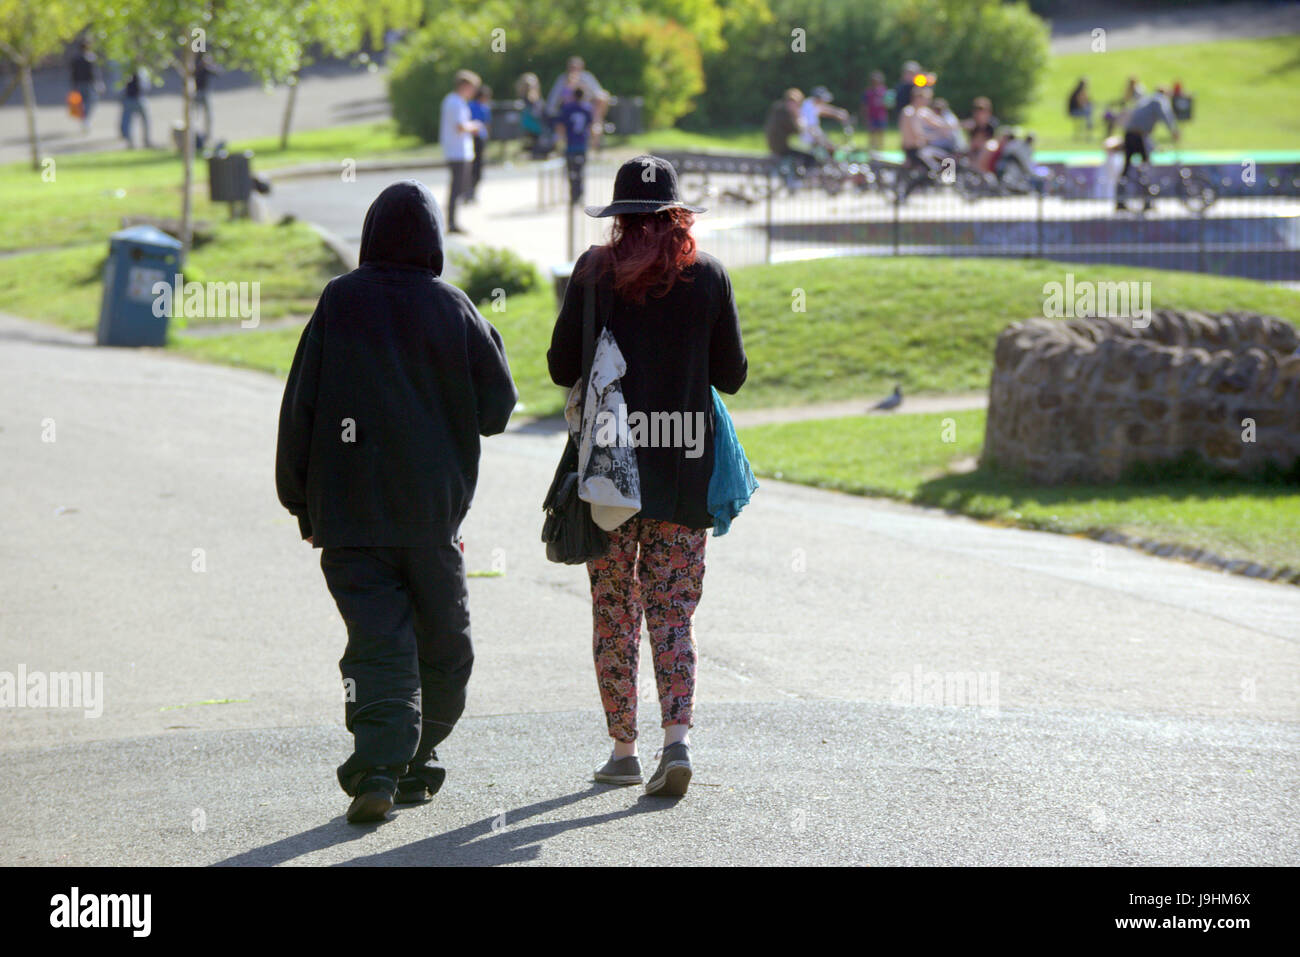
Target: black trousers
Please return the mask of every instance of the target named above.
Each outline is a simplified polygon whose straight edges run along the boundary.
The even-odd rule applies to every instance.
[[[1116,183],[1116,197],[1117,201],[1121,200],[1125,195],[1134,157],[1139,157],[1145,165],[1149,162],[1149,154],[1145,135],[1136,131],[1125,131],[1123,146],[1125,159],[1123,169]]]
[[[570,203],[575,206],[581,203],[584,196],[586,152],[566,152],[566,170],[568,177],[570,189]]]
[[[466,192],[469,197],[476,197],[477,188],[482,177],[482,171],[488,142],[486,137],[479,137],[474,138],[475,153],[471,168],[470,181]]]
[[[321,557],[322,572],[348,630],[347,646],[339,664],[344,681],[346,726],[354,737],[354,753],[337,769],[340,783],[350,794],[350,782],[358,772],[381,766],[417,769],[450,733],[464,710],[473,657],[464,562],[458,542],[449,538],[445,543],[419,548],[324,548]]]
[[[448,230],[457,228],[456,215],[456,205],[459,198],[467,195],[470,191],[470,182],[472,174],[472,160],[459,161],[455,160],[448,160],[450,175],[449,196],[447,206],[447,226]]]

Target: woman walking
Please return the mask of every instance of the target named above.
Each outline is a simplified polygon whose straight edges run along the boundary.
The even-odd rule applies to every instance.
[[[643,780],[637,749],[637,672],[642,617],[649,633],[664,737],[658,767],[646,785],[647,794],[684,795],[691,776],[688,733],[693,715],[697,660],[692,618],[701,595],[707,530],[714,524],[706,503],[714,452],[712,387],[734,394],[746,380],[747,366],[731,282],[720,262],[697,249],[691,230],[695,214],[705,211],[680,202],[675,169],[664,159],[643,155],[627,161],[618,171],[611,205],[585,208],[590,217],[615,217],[609,243],[592,247],[578,259],[554,331],[548,359],[551,378],[569,388],[582,377],[583,321],[586,296],[610,305],[597,315],[597,332],[608,328],[627,364],[621,379],[628,423],[652,422],[648,434],[634,439],[641,491],[641,511],[611,532],[609,553],[588,563],[593,605],[593,646],[597,680],[614,753],[595,774],[597,782],[638,785]]]

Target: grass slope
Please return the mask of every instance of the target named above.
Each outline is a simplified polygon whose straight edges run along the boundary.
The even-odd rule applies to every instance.
[[[1034,261],[865,257],[758,266],[737,270],[733,278],[750,364],[750,380],[729,405],[735,408],[757,408],[879,396],[898,382],[907,394],[980,390],[987,386],[995,337],[1012,320],[1043,314],[1043,286],[1072,272],[1078,280],[1149,280],[1154,308],[1257,311],[1300,322],[1300,299],[1293,291],[1244,280],[1153,270]],[[320,288],[336,267],[304,226],[275,227],[239,224],[193,255],[194,268],[210,279],[261,278],[263,316],[309,315]],[[97,264],[103,253],[97,248],[42,256],[39,281],[26,256],[0,259],[0,299],[11,311],[80,328],[93,327],[98,306]],[[554,298],[548,289],[509,298],[504,311],[484,313],[501,330],[527,411],[537,414],[557,413],[562,399],[546,374],[545,355],[555,314]],[[177,348],[195,356],[283,373],[292,357],[296,331],[256,329],[215,336],[177,338]],[[805,290],[806,312],[792,312],[794,289]]]
[[[1129,482],[1108,486],[1041,487],[1021,485],[970,467],[982,448],[985,414],[982,410],[952,413],[862,417],[756,426],[737,430],[757,474],[853,493],[891,497],[1027,527],[1076,534],[1116,530],[1135,537],[1205,549],[1221,556],[1300,570],[1300,488],[1290,485],[1253,483],[1239,480],[1174,479],[1153,483]]]
[[[1207,43],[1160,46],[1053,57],[1039,87],[1036,100],[1026,114],[1024,125],[1037,133],[1040,149],[1067,148],[1079,145],[1073,138],[1073,122],[1065,115],[1065,103],[1078,78],[1087,76],[1095,109],[1094,119],[1099,121],[1105,102],[1119,98],[1130,75],[1136,75],[1148,89],[1180,83],[1196,99],[1193,120],[1184,125],[1182,149],[1300,149],[1300,34]]]

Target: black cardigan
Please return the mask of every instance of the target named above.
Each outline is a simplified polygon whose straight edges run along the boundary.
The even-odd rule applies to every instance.
[[[685,448],[637,446],[642,500],[641,517],[668,521],[696,529],[711,527],[713,523],[707,509],[707,491],[713,468],[713,427],[711,386],[733,395],[746,380],[747,364],[731,282],[722,264],[709,254],[701,253],[666,295],[637,305],[615,294],[608,325],[629,367],[621,380],[628,413],[702,413],[706,431],[701,455],[690,458]],[[554,329],[547,361],[554,383],[569,388],[581,377],[584,297],[593,291],[587,283],[570,281]],[[575,264],[574,275],[580,277],[593,250],[586,251]]]

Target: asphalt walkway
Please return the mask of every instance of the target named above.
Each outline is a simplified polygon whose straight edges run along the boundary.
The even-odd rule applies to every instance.
[[[102,715],[71,708],[6,708],[0,750],[0,862],[123,864],[507,863],[1297,864],[1300,590],[1230,576],[1076,538],[995,527],[927,511],[768,481],[728,537],[713,541],[698,625],[701,671],[692,792],[678,804],[590,783],[608,749],[589,654],[590,611],[583,570],[547,564],[538,539],[541,499],[559,450],[554,432],[524,428],[486,441],[478,499],[465,529],[470,570],[505,572],[470,580],[477,658],[467,716],[443,750],[450,781],[433,805],[402,811],[386,826],[357,829],[346,824],[332,769],[347,749],[336,664],[345,636],[311,551],[275,500],[272,472],[280,380],[147,351],[94,349],[73,335],[0,319],[0,579],[0,672],[102,672]],[[652,753],[657,732],[647,674],[642,746]]]

